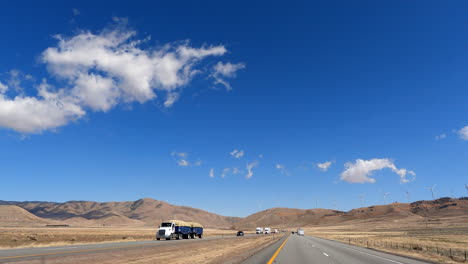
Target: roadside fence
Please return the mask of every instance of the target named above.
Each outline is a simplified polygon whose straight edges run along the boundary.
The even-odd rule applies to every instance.
[[[409,252],[420,253],[426,255],[436,255],[449,258],[457,262],[467,262],[467,258],[468,250],[466,249],[441,247],[432,245],[428,245],[415,243],[399,243],[391,241],[379,240],[371,240],[363,238],[348,238],[346,242],[350,245],[356,245],[369,248],[382,249],[392,249],[389,251],[400,252]],[[344,241],[343,238],[340,240]]]

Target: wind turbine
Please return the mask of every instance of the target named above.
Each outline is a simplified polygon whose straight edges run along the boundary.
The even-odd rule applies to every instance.
[[[468,184],[465,184],[465,188],[468,195]]]
[[[426,188],[426,189],[431,191],[432,197],[432,199],[435,199],[434,192],[434,190],[436,186],[435,183],[432,187],[428,188]]]
[[[319,200],[317,198],[315,202],[316,202],[316,208],[318,208]]]
[[[384,203],[387,204],[387,196],[391,193],[387,192],[385,193],[383,193],[384,199]]]
[[[261,210],[263,201],[261,200],[257,200],[258,209]]]
[[[408,204],[409,202],[410,198],[410,194],[409,191],[406,191],[406,197]]]
[[[361,204],[361,207],[364,207],[365,203],[365,199],[366,195],[365,193],[360,195],[359,196]]]

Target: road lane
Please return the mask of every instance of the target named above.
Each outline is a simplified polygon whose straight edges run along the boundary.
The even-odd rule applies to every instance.
[[[241,263],[244,264],[264,264],[268,263],[268,262],[276,252],[278,249],[282,244],[288,237],[289,236],[285,236],[277,241],[271,245],[263,249],[243,262]]]
[[[306,236],[290,235],[289,239],[273,261],[272,263],[279,264],[425,264],[430,263],[422,261],[372,250],[355,246],[351,246],[337,242],[310,236]],[[242,264],[265,263],[269,262],[265,260],[265,255],[272,254],[272,250],[278,249],[279,245],[275,243],[267,254],[260,252]],[[258,262],[251,261],[252,259]]]
[[[233,235],[234,236],[221,236],[205,237],[201,239],[195,238],[196,239],[173,240],[162,240],[158,241],[154,240],[146,241],[118,242],[95,244],[88,244],[64,246],[28,248],[8,249],[0,249],[0,263],[8,263],[18,261],[36,259],[40,259],[43,257],[76,255],[110,251],[123,250],[139,248],[153,247],[176,244],[196,243],[198,242],[211,240],[235,238],[237,236]],[[245,237],[251,236],[253,235],[245,235]]]
[[[322,252],[326,252],[330,257],[333,261],[333,263],[364,263],[387,264],[425,264],[430,263],[422,261],[373,250],[356,246],[348,245],[334,241],[324,239],[310,236],[306,236],[303,238],[316,244]]]

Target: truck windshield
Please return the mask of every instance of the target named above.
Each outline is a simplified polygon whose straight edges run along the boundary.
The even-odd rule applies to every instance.
[[[162,222],[161,227],[171,227],[171,223],[163,223]]]

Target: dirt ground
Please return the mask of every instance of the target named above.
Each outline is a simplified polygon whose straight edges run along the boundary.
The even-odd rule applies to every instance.
[[[442,227],[438,228],[430,227],[424,227],[407,229],[403,228],[374,229],[364,226],[337,226],[333,227],[315,227],[305,228],[305,234],[340,241],[354,245],[372,248],[383,251],[434,261],[441,263],[459,263],[464,260],[464,252],[468,250],[468,227]]]
[[[100,227],[94,228],[52,227],[31,227],[27,228],[7,227],[0,227],[0,248],[38,247],[49,246],[55,246],[77,244],[96,243],[143,240],[151,240],[155,238],[156,228],[142,228],[116,227],[112,228]],[[204,229],[204,237],[215,236],[224,236],[235,235],[238,230]],[[255,233],[253,231],[245,233]]]
[[[162,246],[140,249],[128,249],[124,250],[63,257],[51,257],[35,260],[16,262],[14,264],[67,264],[80,263],[125,264],[130,263],[134,264],[165,263],[169,263],[180,264],[184,263],[203,264],[207,263],[212,264],[233,264],[240,263],[260,250],[270,245],[280,239],[283,235],[258,235],[260,236],[235,237],[223,239],[219,239],[187,244],[180,244],[174,243]]]

